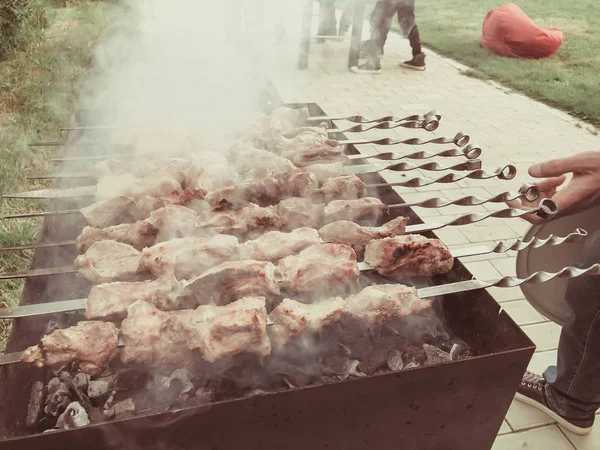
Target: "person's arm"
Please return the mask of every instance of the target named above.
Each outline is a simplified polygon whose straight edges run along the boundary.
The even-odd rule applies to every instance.
[[[541,192],[540,198],[532,203],[521,201],[509,202],[510,206],[528,209],[537,205],[542,198],[550,198],[555,201],[559,208],[557,217],[574,214],[600,204],[600,151],[587,151],[570,157],[557,159],[534,165],[529,168],[529,175],[535,178],[544,178],[536,184]],[[545,220],[536,216],[526,216],[526,220],[532,223],[540,223]],[[568,174],[572,174],[571,179],[560,189],[565,182]]]

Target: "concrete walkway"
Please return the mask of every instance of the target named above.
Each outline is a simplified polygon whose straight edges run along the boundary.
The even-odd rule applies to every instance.
[[[466,67],[427,50],[427,70],[422,73],[399,68],[398,61],[410,58],[409,43],[395,34],[390,34],[382,64],[385,71],[380,75],[356,75],[347,70],[348,41],[331,41],[312,45],[308,71],[297,71],[295,64],[297,47],[293,47],[294,54],[280,55],[266,65],[284,102],[316,102],[330,115],[360,114],[370,117],[392,114],[398,116],[421,113],[436,109],[443,115],[442,125],[434,134],[440,136],[452,136],[461,131],[471,136],[471,142],[483,148],[484,169],[491,171],[506,164],[515,164],[520,172],[512,181],[484,180],[470,180],[448,185],[434,185],[419,190],[402,188],[397,190],[407,202],[436,196],[452,199],[468,195],[486,196],[517,188],[528,180],[527,169],[531,163],[600,147],[600,139],[568,115],[499,86],[462,75]],[[525,405],[513,401],[493,450],[524,448],[532,450],[590,450],[600,448],[600,424],[586,437],[578,437],[559,428],[548,417]],[[537,313],[527,302],[518,289],[493,289],[491,293],[537,345],[537,350],[529,369],[540,373],[547,365],[555,362],[560,328]],[[489,219],[480,224],[442,230],[436,233],[447,245],[460,246],[522,237],[530,225],[520,220]],[[488,280],[515,274],[515,257],[496,255],[463,260],[466,266],[478,278]],[[474,211],[482,212],[482,208],[450,207],[437,210],[416,208],[417,213],[426,220],[444,219]],[[396,130],[371,131],[364,136],[430,137],[431,133],[400,128]],[[426,145],[414,149],[425,150],[445,149],[451,146]],[[361,146],[361,151],[382,152],[387,149]],[[439,158],[438,162],[445,164],[461,161],[455,158]],[[392,174],[386,179],[397,182],[400,174]],[[436,173],[428,172],[419,175],[431,178]],[[393,149],[409,150],[408,145]]]

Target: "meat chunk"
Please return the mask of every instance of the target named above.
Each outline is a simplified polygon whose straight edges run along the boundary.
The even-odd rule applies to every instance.
[[[297,253],[310,246],[321,242],[318,233],[315,229],[302,227],[304,228],[298,228],[289,233],[274,231],[266,233],[257,239],[243,243],[241,253],[243,258],[264,261],[274,261]]]
[[[155,242],[157,243],[179,238],[191,236],[195,236],[197,229],[198,215],[192,210],[183,206],[177,205],[167,205],[152,212],[146,222],[151,224],[159,230],[156,236]]]
[[[298,296],[304,300],[310,302],[336,295],[347,294],[355,290],[360,273],[358,266],[355,252],[348,246],[336,244],[318,244],[307,248],[296,255],[286,257],[279,262],[278,266],[281,273],[283,285],[288,293]]]
[[[371,197],[366,197],[355,200],[334,200],[327,204],[324,211],[324,224],[340,220],[345,220],[358,223],[362,225],[372,226],[378,223],[384,216],[388,214],[388,207],[379,199]]]
[[[431,308],[432,304],[431,300],[423,299],[419,298],[417,291],[414,287],[407,286],[400,284],[387,284],[383,285],[369,286],[358,293],[347,298],[347,311],[350,316],[364,324],[371,325],[377,324],[393,318],[399,318],[418,313],[424,310]]]
[[[117,225],[105,228],[98,228],[87,226],[83,229],[77,240],[77,251],[81,254],[87,251],[94,243],[105,240],[112,240],[130,245],[139,250],[154,244],[157,236],[160,230],[154,224],[144,221],[139,221],[134,223]]]
[[[339,146],[338,141],[328,138],[326,133],[317,133],[313,131],[305,131],[290,139],[286,138],[282,136],[271,150],[290,160],[295,165],[299,167],[304,167],[316,164],[323,164],[337,162],[345,162],[347,159],[343,152],[343,147]]]
[[[305,333],[314,333],[320,331],[324,326],[340,322],[346,310],[347,305],[345,300],[339,297],[335,297],[321,302],[310,304],[306,304],[285,298],[269,315],[269,317],[273,323],[269,328],[268,333],[274,350],[280,350],[293,339]]]
[[[202,356],[206,361],[211,362],[248,352],[263,356],[268,355],[272,348],[266,332],[266,320],[267,316],[264,298],[249,297],[224,306],[203,305],[195,310],[163,312],[144,302],[137,302],[129,306],[127,318],[122,322],[121,333],[124,345],[121,355],[122,362],[126,364],[140,364],[148,367],[187,366],[193,364],[195,354]]]
[[[334,200],[353,200],[366,197],[367,193],[366,185],[355,175],[351,175],[347,176],[342,176],[330,179],[325,182],[319,191],[322,196],[325,203],[328,203]]]
[[[269,355],[271,351],[271,343],[267,334],[267,319],[266,302],[264,297],[246,297],[224,306],[203,305],[199,307],[194,311],[187,312],[181,316],[188,326],[189,343],[191,348],[199,349],[202,356],[207,362],[213,362],[244,353],[252,353],[262,357]]]
[[[111,175],[97,179],[96,196],[97,200],[101,200],[119,196],[126,196],[138,199],[144,195],[148,195],[154,197],[163,197],[182,189],[181,183],[174,177],[166,171],[162,170],[148,175],[139,179],[132,174]]]
[[[257,168],[264,167],[277,171],[291,171],[294,169],[294,165],[287,159],[265,150],[255,149],[248,149],[235,157],[235,171],[240,174],[243,175],[247,174]]]
[[[283,199],[293,197],[310,197],[319,185],[315,176],[305,169],[297,169],[281,171],[262,166],[253,170],[247,174],[247,179],[234,186],[211,192],[206,196],[206,200],[213,206],[217,206],[225,201],[235,205],[249,202],[262,206],[274,205]]]
[[[344,220],[333,222],[322,227],[318,232],[321,238],[324,242],[350,245],[355,251],[359,259],[362,259],[366,246],[371,240],[404,235],[408,219],[403,217],[399,217],[390,221],[379,227],[364,227],[352,222]]]
[[[282,225],[281,217],[278,215],[275,207],[255,207],[255,205],[251,205],[240,210],[240,221],[244,223],[246,228],[246,239],[253,239],[262,235],[267,232],[281,229]]]
[[[343,175],[344,171],[344,165],[340,162],[336,162],[332,163],[318,164],[313,164],[305,167],[305,168],[315,175],[319,183],[319,185],[323,185],[327,180],[331,178],[335,178]]]
[[[38,367],[48,366],[53,367],[59,367],[76,361],[81,371],[90,375],[96,375],[104,371],[117,351],[118,331],[115,325],[111,322],[91,321],[82,321],[75,326],[65,329],[56,330],[50,334],[43,337],[37,346],[30,347],[23,353],[21,361],[29,363],[33,363]]]
[[[141,262],[143,267],[156,277],[172,273],[179,280],[192,278],[226,261],[239,259],[240,246],[236,237],[225,235],[217,235],[209,239],[201,238],[185,238],[173,239],[143,250]]]
[[[93,203],[93,204],[79,210],[90,226],[95,227],[102,228],[123,223],[128,223],[136,220],[136,207],[135,202],[132,198],[124,196],[120,196]]]
[[[198,186],[209,192],[229,187],[237,184],[240,180],[239,176],[229,165],[213,164],[206,167],[202,174],[197,178],[197,186]]]
[[[121,351],[121,361],[125,364],[135,364],[150,367],[160,367],[171,366],[184,367],[194,363],[194,354],[187,341],[188,326],[181,320],[179,315],[173,312],[163,312],[148,303],[141,301],[137,301],[128,307],[127,318],[122,321],[120,335],[124,345]]]
[[[92,282],[97,284],[118,281],[125,281],[138,279],[140,274],[140,260],[142,253],[127,244],[123,244],[115,241],[100,241],[93,244],[83,255],[79,255],[75,260],[75,267],[79,269],[79,273]]]
[[[431,276],[446,273],[452,270],[454,261],[450,252],[441,241],[424,237],[419,235],[408,235],[386,238],[372,241],[366,246],[365,261],[382,275],[387,276],[401,275],[408,276]]]
[[[199,303],[195,303],[190,299],[185,299],[182,294],[187,282],[177,281],[173,275],[166,275],[155,280],[136,282],[117,282],[100,284],[92,287],[86,301],[86,315],[88,319],[100,319],[109,320],[126,318],[128,306],[138,301],[143,301],[163,311],[177,310],[197,307]]]
[[[208,203],[202,201],[206,193],[198,188],[192,189],[185,189],[161,198],[151,197],[146,195],[141,197],[136,203],[136,220],[143,220],[149,218],[152,212],[158,209],[171,204],[185,206],[191,209],[197,213],[201,211],[209,209]]]
[[[185,290],[184,295],[193,299],[199,305],[203,304],[224,305],[245,297],[257,296],[266,298],[268,303],[272,303],[280,298],[280,290],[275,273],[276,267],[271,262],[250,260],[241,260],[223,263],[190,280]]]
[[[283,200],[276,206],[277,212],[281,220],[282,226],[281,231],[290,231],[300,227],[316,228],[323,218],[325,206],[324,204],[314,204],[309,198],[303,198],[295,197]]]

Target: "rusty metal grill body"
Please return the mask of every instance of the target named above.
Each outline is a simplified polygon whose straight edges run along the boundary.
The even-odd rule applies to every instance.
[[[96,425],[74,430],[32,435],[25,427],[25,413],[33,381],[48,379],[45,370],[18,364],[0,367],[0,446],[3,450],[41,448],[45,450],[85,448],[89,450],[113,448],[239,450],[279,449],[380,450],[490,450],[522,376],[534,351],[534,345],[485,290],[446,296],[442,304],[448,328],[471,347],[474,355],[470,359],[253,397],[215,403],[204,407],[190,408]],[[21,305],[85,297],[89,289],[88,284],[71,274],[27,279]],[[15,320],[8,352],[19,351],[37,342],[50,320],[73,321],[79,317],[74,313]],[[41,242],[72,240],[84,225],[77,216],[45,217]],[[71,264],[75,256],[75,248],[38,248],[31,268],[64,266]],[[433,279],[438,284],[473,279],[468,270],[457,259],[453,272]],[[377,189],[370,192],[388,204],[403,202],[391,187]],[[410,224],[423,223],[411,209],[394,208],[390,219],[402,215],[410,217]],[[56,200],[49,209],[74,209],[84,206],[68,200]],[[295,104],[291,107],[309,106],[311,115],[324,115],[317,104]],[[364,181],[380,183],[384,180],[377,174],[361,175]],[[359,154],[355,147],[349,147],[347,153]]]

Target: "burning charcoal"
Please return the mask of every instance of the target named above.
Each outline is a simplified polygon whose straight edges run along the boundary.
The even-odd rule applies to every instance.
[[[57,421],[55,428],[60,429],[66,429],[66,430],[85,426],[91,424],[87,413],[84,407],[77,402],[71,402],[67,407],[64,412],[60,415]]]
[[[420,366],[417,362],[413,361],[410,361],[409,363],[404,366],[405,371],[407,369],[419,368]]]
[[[406,346],[407,342],[405,338],[401,336],[394,336],[390,335],[388,336],[383,336],[378,339],[374,345],[374,347],[381,348],[385,349],[389,351],[400,348],[404,348]]]
[[[363,377],[367,375],[359,371],[358,368],[360,361],[356,360],[350,360],[347,369],[347,371],[343,374],[337,377],[338,380],[344,380],[351,376],[356,377]]]
[[[30,396],[30,400],[27,409],[26,423],[27,427],[34,427],[38,422],[41,416],[43,410],[44,402],[44,385],[42,381],[37,381],[33,384]]]
[[[120,419],[125,418],[132,415],[136,410],[134,401],[130,398],[116,403],[104,411],[104,415],[106,419]]]
[[[196,392],[195,397],[199,403],[200,404],[202,405],[211,403],[214,401],[215,397],[214,393],[210,388],[206,387],[200,387]]]
[[[458,344],[454,343],[449,353],[451,361],[455,361],[465,359],[471,356],[471,350],[465,346],[460,344]]]
[[[372,341],[370,337],[363,337],[363,338],[350,345],[351,351],[352,351],[351,356],[358,359],[365,359],[372,350],[374,346]]]
[[[388,357],[388,350],[380,348],[373,350],[358,366],[358,369],[364,373],[369,375],[374,373],[379,370],[385,367]]]
[[[392,371],[398,371],[403,369],[404,365],[402,358],[402,354],[398,349],[394,349],[389,352],[388,356],[387,363],[388,368]]]
[[[349,369],[349,360],[348,356],[338,355],[332,355],[322,358],[321,365],[322,369],[326,374],[339,375],[347,374]]]
[[[251,397],[268,394],[269,393],[261,389],[257,388],[258,389],[254,389],[245,394],[244,397],[248,398]]]
[[[64,411],[71,401],[71,392],[67,385],[55,377],[48,383],[48,394],[46,400],[46,405],[44,409],[45,413],[51,416],[55,417]]]
[[[284,378],[285,383],[287,384],[289,388],[293,389],[297,387],[302,387],[307,385],[311,383],[312,379],[310,375],[299,372],[291,372],[286,374]]]
[[[149,380],[149,373],[133,369],[125,369],[117,373],[115,377],[115,390],[120,391],[138,390],[144,388],[148,384]]]
[[[89,399],[83,391],[77,386],[69,373],[63,372],[60,376],[61,381],[69,388],[72,394],[74,394],[76,398],[79,402],[82,407],[87,411],[91,411],[92,407]]]
[[[87,392],[88,388],[88,385],[90,381],[90,375],[86,374],[82,372],[80,372],[73,378],[73,382],[75,386],[79,389],[84,392]]]
[[[451,360],[450,354],[434,346],[426,344],[423,344],[423,349],[427,357],[426,365],[441,364],[439,363],[447,362]]]
[[[160,377],[163,379],[159,382],[164,388],[169,389],[175,380],[179,380],[182,386],[179,392],[182,394],[187,393],[194,389],[193,383],[191,382],[192,378],[192,374],[186,369],[175,369],[169,377]]]
[[[106,395],[110,392],[111,388],[109,381],[102,379],[94,380],[89,381],[87,394],[90,399],[98,399]]]
[[[55,331],[60,329],[63,328],[58,322],[54,320],[50,320],[47,324],[46,329],[45,327],[44,335],[48,335]]]

